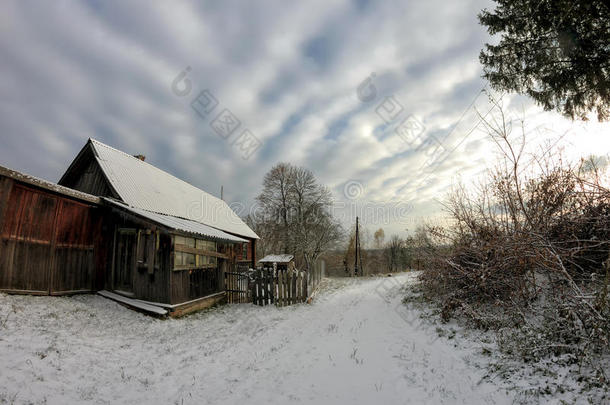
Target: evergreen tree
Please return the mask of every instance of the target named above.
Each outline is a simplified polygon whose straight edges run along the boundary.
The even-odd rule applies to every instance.
[[[547,111],[555,109],[571,119],[579,118],[585,120],[588,113],[595,110],[599,122],[610,119],[610,13],[607,0],[574,1],[569,0],[494,0],[497,5],[494,11],[484,9],[479,15],[479,20],[491,35],[501,35],[497,45],[486,44],[479,56],[484,68],[484,76],[496,90],[513,91],[530,96]]]

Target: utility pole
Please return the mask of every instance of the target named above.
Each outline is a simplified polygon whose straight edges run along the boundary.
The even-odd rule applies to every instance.
[[[224,188],[222,184],[221,186],[220,195],[220,199],[224,201]]]
[[[355,243],[355,259],[354,276],[358,276],[358,271],[359,243],[359,219],[360,218],[356,217],[356,222]]]

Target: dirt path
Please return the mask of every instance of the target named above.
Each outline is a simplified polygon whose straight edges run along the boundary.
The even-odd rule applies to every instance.
[[[462,341],[456,348],[452,340],[438,337],[435,331],[421,323],[418,312],[402,306],[399,286],[412,282],[412,274],[392,278],[331,280],[313,305],[299,305],[285,308],[261,307],[246,304],[225,306],[178,320],[157,320],[132,312],[98,296],[85,296],[69,298],[0,296],[0,356],[3,360],[0,370],[0,402],[64,403],[68,402],[213,404],[304,403],[329,404],[418,404],[427,403],[502,404],[513,402],[503,389],[480,381],[485,371],[475,366],[483,363],[480,348]]]

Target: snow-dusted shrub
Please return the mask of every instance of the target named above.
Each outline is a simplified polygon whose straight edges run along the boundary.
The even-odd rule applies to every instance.
[[[472,192],[461,187],[451,195],[446,206],[453,220],[453,227],[435,233],[450,246],[448,253],[434,255],[435,264],[422,273],[422,285],[427,297],[440,303],[444,320],[456,315],[469,319],[478,327],[496,329],[506,338],[503,348],[525,359],[534,360],[549,356],[569,356],[583,362],[594,361],[610,351],[610,192],[600,171],[589,160],[572,167],[558,159],[533,159],[537,166],[526,175],[521,163],[524,141],[517,147],[504,129],[511,126],[502,124],[489,130],[506,155],[505,163],[489,174],[489,180]]]

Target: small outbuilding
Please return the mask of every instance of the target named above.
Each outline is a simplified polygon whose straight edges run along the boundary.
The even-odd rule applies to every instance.
[[[261,259],[259,262],[263,268],[272,268],[274,267],[278,270],[291,270],[295,269],[294,256],[289,254],[278,254],[274,255],[268,255]]]

